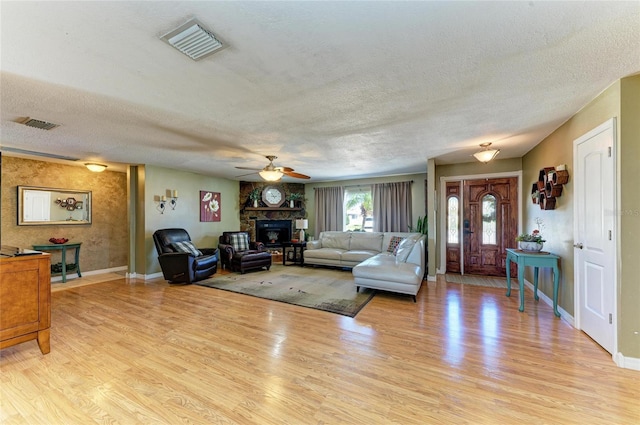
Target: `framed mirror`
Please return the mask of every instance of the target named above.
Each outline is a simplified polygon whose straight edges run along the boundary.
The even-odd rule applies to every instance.
[[[91,224],[91,191],[81,190],[49,188],[43,187],[18,186],[18,225],[82,225]]]

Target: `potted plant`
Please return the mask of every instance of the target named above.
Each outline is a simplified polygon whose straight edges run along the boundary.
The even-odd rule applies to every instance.
[[[249,199],[254,202],[253,203],[253,207],[256,208],[258,207],[258,202],[261,197],[261,192],[260,188],[253,188],[249,194]]]
[[[537,252],[541,251],[545,241],[542,236],[539,229],[535,229],[529,234],[521,234],[515,238],[519,244],[519,248],[524,251]],[[543,224],[542,219],[536,217],[535,221],[539,228],[543,228]]]
[[[299,193],[290,193],[287,197],[286,199],[288,200],[290,204],[290,208],[294,208],[296,200],[297,201],[301,201],[304,199],[304,195]]]

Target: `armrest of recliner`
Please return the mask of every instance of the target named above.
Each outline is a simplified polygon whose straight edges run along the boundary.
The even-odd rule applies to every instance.
[[[252,250],[265,251],[266,249],[263,242],[257,241],[253,241],[255,242],[250,242],[249,247]]]

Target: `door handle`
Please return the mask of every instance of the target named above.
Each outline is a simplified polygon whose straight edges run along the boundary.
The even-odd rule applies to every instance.
[[[470,234],[474,233],[473,231],[465,230],[464,231],[465,234]]]
[[[583,244],[581,243],[576,243],[573,245],[575,248],[582,249],[583,249]]]

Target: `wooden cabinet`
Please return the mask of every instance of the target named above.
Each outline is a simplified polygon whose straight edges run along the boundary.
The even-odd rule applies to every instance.
[[[51,292],[50,273],[50,254],[40,254],[0,259],[0,349],[31,340],[36,339],[42,354],[50,353]]]

